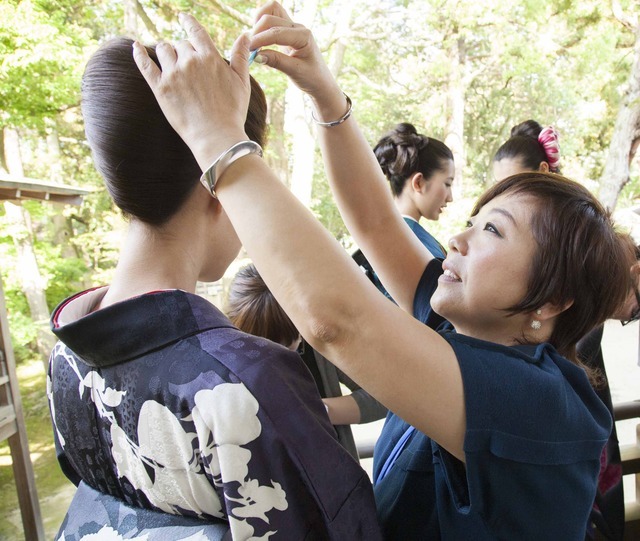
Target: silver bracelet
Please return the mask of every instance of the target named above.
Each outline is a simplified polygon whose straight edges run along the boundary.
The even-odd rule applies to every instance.
[[[322,122],[318,120],[312,112],[311,115],[314,122],[320,126],[329,128],[334,127],[341,124],[347,120],[350,116],[352,112],[352,102],[350,98],[347,94],[343,92],[347,102],[348,107],[346,113],[342,117],[337,120],[332,121],[328,122]]]
[[[250,140],[246,140],[235,144],[219,156],[202,174],[200,181],[215,199],[216,198],[215,187],[219,178],[230,164],[242,157],[252,154],[256,154],[262,158],[263,152],[261,146],[257,143]]]

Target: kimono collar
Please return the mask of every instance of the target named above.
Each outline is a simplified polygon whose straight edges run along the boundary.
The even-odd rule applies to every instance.
[[[57,338],[92,367],[104,367],[125,362],[206,330],[223,327],[233,328],[231,322],[211,303],[199,296],[179,290],[167,290],[147,293],[92,312],[108,290],[105,286],[80,293],[62,302],[54,311],[51,318],[51,329]]]

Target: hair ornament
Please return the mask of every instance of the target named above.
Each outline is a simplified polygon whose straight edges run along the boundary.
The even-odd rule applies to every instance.
[[[544,150],[550,170],[553,172],[558,172],[559,170],[560,161],[559,134],[551,125],[542,129],[538,137],[538,140]]]

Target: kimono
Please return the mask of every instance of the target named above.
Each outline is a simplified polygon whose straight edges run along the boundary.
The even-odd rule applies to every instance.
[[[61,467],[70,480],[80,487],[57,538],[74,541],[90,534],[111,534],[113,539],[186,539],[198,532],[201,539],[221,539],[224,531],[234,539],[380,539],[369,477],[339,444],[309,372],[297,354],[267,340],[241,333],[209,301],[178,289],[149,293],[95,311],[107,288],[100,288],[80,293],[61,303],[52,314],[51,327],[59,340],[51,355],[47,384],[55,441]],[[87,512],[86,501],[92,501],[95,512]]]

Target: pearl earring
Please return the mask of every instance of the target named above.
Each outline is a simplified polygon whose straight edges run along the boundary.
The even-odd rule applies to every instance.
[[[531,323],[531,328],[536,331],[541,329],[542,324],[541,323],[539,320],[534,319]],[[540,309],[537,310],[536,311],[536,315],[542,315],[540,314],[542,313]]]

